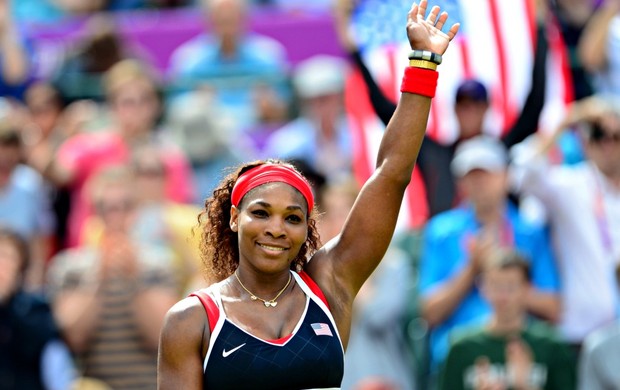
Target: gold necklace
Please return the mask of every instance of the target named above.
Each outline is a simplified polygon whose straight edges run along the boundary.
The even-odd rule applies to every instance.
[[[263,302],[266,307],[275,307],[278,302],[276,301],[284,292],[290,284],[292,279],[291,273],[289,271],[289,278],[286,284],[277,294],[274,298],[270,300],[266,300],[257,296],[244,286],[238,276],[237,271],[235,271],[234,274],[241,287],[249,294],[250,294],[251,300],[259,300]]]

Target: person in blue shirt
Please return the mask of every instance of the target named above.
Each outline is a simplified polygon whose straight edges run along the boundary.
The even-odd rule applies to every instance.
[[[250,10],[244,1],[236,0],[202,0],[207,30],[178,47],[172,54],[169,67],[170,91],[173,97],[177,98],[192,90],[208,87],[215,92],[217,103],[236,120],[240,129],[254,126],[258,114],[254,104],[254,92],[258,86],[270,86],[283,98],[291,95],[288,78],[289,64],[285,47],[278,40],[248,30]]]
[[[436,373],[448,351],[451,334],[457,329],[484,322],[491,313],[491,309],[480,293],[477,280],[489,252],[501,248],[512,248],[531,261],[532,287],[527,304],[528,312],[540,318],[552,322],[558,321],[560,310],[558,273],[545,227],[529,222],[521,216],[515,206],[508,200],[507,153],[504,146],[498,141],[488,136],[478,136],[459,144],[451,165],[460,192],[460,206],[437,215],[431,219],[425,229],[419,282],[422,316],[430,324],[430,358],[431,376]]]

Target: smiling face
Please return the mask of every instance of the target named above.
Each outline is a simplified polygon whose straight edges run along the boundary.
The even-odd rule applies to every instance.
[[[238,232],[239,240],[239,258],[240,264],[245,263],[264,272],[277,272],[288,268],[298,254],[308,235],[308,217],[306,213],[307,206],[304,198],[296,189],[285,183],[276,182],[262,185],[252,190],[245,195],[238,208],[232,207],[230,225],[233,231]]]

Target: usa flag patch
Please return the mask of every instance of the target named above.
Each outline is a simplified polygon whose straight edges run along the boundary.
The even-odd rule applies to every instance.
[[[314,331],[316,335],[323,335],[330,336],[334,337],[327,323],[312,323],[311,326]]]

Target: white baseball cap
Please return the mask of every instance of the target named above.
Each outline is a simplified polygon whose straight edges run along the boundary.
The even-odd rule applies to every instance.
[[[348,64],[343,58],[327,55],[316,55],[301,62],[295,67],[293,75],[293,84],[300,97],[309,98],[344,92],[345,79],[348,69]]]
[[[462,177],[474,169],[479,169],[491,172],[498,172],[503,171],[507,168],[508,156],[505,146],[497,139],[487,135],[480,135],[461,142],[457,147],[451,165],[451,170],[454,176],[458,178]]]

